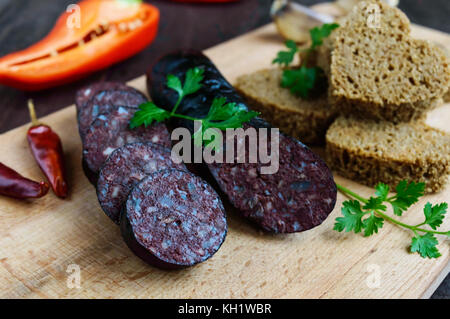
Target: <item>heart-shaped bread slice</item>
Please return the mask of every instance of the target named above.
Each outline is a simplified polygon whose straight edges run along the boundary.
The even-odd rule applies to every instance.
[[[359,118],[340,116],[329,128],[326,135],[326,148],[327,164],[340,175],[367,185],[373,186],[379,182],[387,183],[392,189],[401,180],[420,182],[425,182],[425,192],[430,193],[443,189],[450,173],[450,134],[428,126],[422,121],[413,121],[409,123],[396,123],[374,120],[363,120]]]
[[[450,69],[449,62],[445,54],[441,49],[427,41],[413,39],[410,35],[410,24],[407,18],[399,9],[391,7],[379,1],[364,1],[357,5],[352,12],[341,23],[341,27],[337,29],[322,50],[328,50],[330,69],[324,68],[329,77],[329,96],[330,104],[342,114],[350,114],[366,118],[381,119],[394,122],[408,121],[422,117],[426,112],[437,105],[437,101],[443,97],[450,84]],[[328,55],[322,53],[319,57],[319,65],[327,64],[323,57]]]

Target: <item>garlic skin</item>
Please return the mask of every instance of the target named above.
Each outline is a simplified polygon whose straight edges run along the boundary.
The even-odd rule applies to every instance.
[[[314,27],[322,25],[324,23],[331,23],[335,20],[333,17],[319,13],[309,8],[292,1],[286,0],[275,0],[272,5],[270,13],[280,34],[286,39],[294,40],[296,42],[300,44],[305,43],[309,40],[309,30]]]

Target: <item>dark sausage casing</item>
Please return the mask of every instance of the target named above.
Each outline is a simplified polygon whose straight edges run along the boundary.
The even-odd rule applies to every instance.
[[[279,170],[274,174],[262,174],[260,168],[268,164],[254,163],[218,163],[208,164],[209,170],[233,206],[237,208],[242,215],[254,222],[266,231],[277,233],[287,233],[304,231],[319,225],[324,221],[334,208],[336,201],[337,190],[333,178],[332,173],[322,159],[301,142],[293,138],[280,133],[279,140]],[[164,56],[158,61],[148,75],[147,84],[152,100],[159,106],[171,110],[178,97],[177,93],[166,86],[166,79],[168,74],[172,74],[184,80],[187,70],[196,67],[204,70],[203,87],[195,93],[184,98],[176,113],[199,118],[206,116],[214,98],[225,97],[228,102],[234,102],[244,108],[248,109],[244,101],[222,75],[211,61],[200,52],[192,51],[181,51]],[[255,118],[243,127],[270,128],[270,124],[259,118]],[[176,123],[192,130],[192,122],[184,121]],[[248,151],[248,142],[245,149]]]

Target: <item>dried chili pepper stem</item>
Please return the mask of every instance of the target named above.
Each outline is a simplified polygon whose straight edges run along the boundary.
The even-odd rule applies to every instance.
[[[37,126],[41,124],[38,122],[35,110],[34,104],[31,98],[30,100],[29,98],[28,103],[28,107],[31,120],[32,127],[33,126]]]
[[[33,102],[29,99],[28,106],[32,125],[27,133],[27,139],[32,152],[36,160],[42,171],[46,176],[55,194],[59,197],[64,198],[67,196],[68,190],[64,172],[63,151],[61,141],[59,137],[50,127],[39,122],[37,118]]]
[[[24,177],[17,172],[11,168],[1,163],[0,164],[0,194],[10,197],[21,199],[34,198],[38,198],[43,196],[47,193],[49,189],[49,185],[43,181],[39,182],[33,181],[29,179]]]

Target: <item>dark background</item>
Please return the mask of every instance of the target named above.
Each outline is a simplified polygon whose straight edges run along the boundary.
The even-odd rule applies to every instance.
[[[155,59],[166,52],[182,47],[205,49],[232,38],[270,22],[269,11],[272,0],[242,0],[236,3],[222,4],[192,4],[174,3],[168,0],[149,1],[161,10],[160,30],[153,44],[137,55],[106,70],[98,72],[83,80],[65,86],[36,93],[26,93],[0,85],[0,133],[29,122],[26,99],[34,98],[39,117],[73,104],[75,91],[82,86],[101,79],[127,81],[143,74]],[[50,30],[57,18],[69,5],[77,0],[0,0],[0,56],[25,48],[44,37]],[[412,22],[450,33],[450,0],[400,0],[400,7],[408,16]],[[450,298],[450,275],[434,294],[432,298]],[[296,0],[302,4],[310,5],[325,1],[309,0]]]

